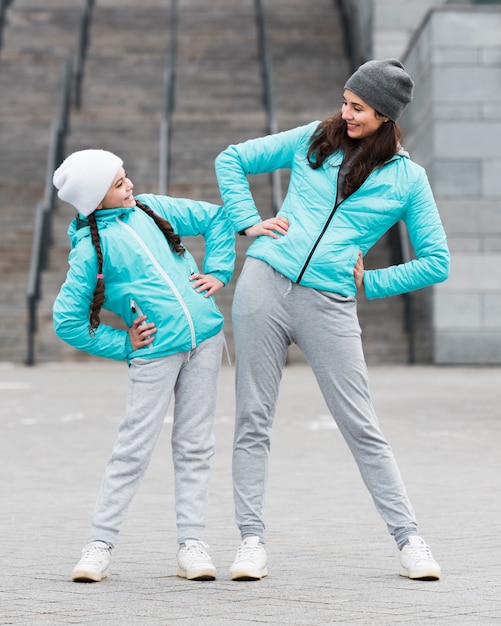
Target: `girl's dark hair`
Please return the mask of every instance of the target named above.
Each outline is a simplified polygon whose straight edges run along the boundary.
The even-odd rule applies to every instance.
[[[96,251],[98,263],[97,281],[92,301],[90,307],[90,314],[89,318],[91,335],[96,330],[100,323],[100,311],[105,300],[104,289],[103,266],[103,258],[99,234],[96,220],[95,213],[91,213],[88,217],[92,242]],[[175,253],[180,256],[184,255],[185,249],[181,242],[179,235],[175,233],[170,223],[164,218],[158,215],[143,203],[136,199],[136,206],[142,210],[153,219],[155,223],[162,232]]]
[[[370,143],[364,143],[362,152],[355,159],[344,181],[343,196],[347,197],[359,188],[373,170],[384,165],[398,150],[402,139],[402,131],[396,123],[390,120],[381,124]],[[312,136],[307,155],[310,166],[314,169],[320,168],[328,157],[339,150],[344,151],[345,159],[349,159],[361,146],[361,142],[348,137],[346,130],[346,123],[339,112],[320,123]]]

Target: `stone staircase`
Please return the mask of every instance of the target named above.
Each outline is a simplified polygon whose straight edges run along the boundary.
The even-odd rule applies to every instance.
[[[7,9],[2,48],[0,52],[0,110],[1,114],[0,135],[0,254],[0,361],[24,362],[26,354],[26,290],[36,203],[42,199],[51,123],[55,120],[59,107],[64,61],[74,46],[80,6],[70,6],[63,0],[34,1],[30,0],[14,0]]]
[[[8,23],[4,33],[4,47],[0,52],[0,109],[9,123],[0,129],[2,145],[10,148],[1,152],[0,183],[2,187],[0,221],[2,227],[0,305],[2,311],[0,361],[22,362],[26,356],[25,295],[34,210],[42,195],[50,123],[57,116],[63,60],[75,49],[80,7],[69,9],[65,0],[14,0],[8,12]],[[209,4],[200,0],[179,0],[176,75],[169,195],[221,202],[212,165],[215,157],[225,146],[266,132],[253,1],[214,0]],[[121,155],[137,192],[157,192],[160,118],[164,104],[164,66],[169,47],[169,3],[164,1],[98,0],[94,5],[90,41],[82,88],[82,109],[72,112],[66,152],[87,147],[102,147]],[[275,0],[263,3],[267,20],[267,37],[271,59],[276,118],[280,130],[327,116],[340,104],[343,83],[350,70],[344,47],[337,4],[331,0],[317,0],[314,6],[301,0]],[[37,361],[90,358],[58,341],[51,326],[51,305],[66,272],[68,248],[66,229],[75,212],[61,203],[54,216],[54,245],[50,254],[50,269],[44,274],[37,340]],[[361,297],[359,307],[368,362],[406,362],[405,336],[401,328],[402,305],[398,297],[369,303]],[[227,337],[232,351],[230,306],[235,282],[243,261],[247,239],[237,238],[238,260],[234,279],[217,297],[227,321]],[[271,215],[271,189],[267,175],[253,179],[252,187],[263,215]],[[382,241],[368,257],[367,263],[376,266],[387,262],[388,249]],[[198,258],[203,257],[203,245],[197,240],[185,242]],[[303,358],[297,351],[291,350],[290,361]],[[282,173],[284,190],[288,178]]]

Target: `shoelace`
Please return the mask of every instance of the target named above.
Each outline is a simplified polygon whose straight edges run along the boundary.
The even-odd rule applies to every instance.
[[[244,543],[238,548],[237,560],[253,560],[257,553],[259,549],[259,544],[248,544]]]
[[[210,558],[205,548],[207,547],[201,541],[186,547],[186,554],[187,558],[190,559],[191,563],[198,561],[201,557],[205,561],[210,561]]]
[[[428,545],[424,543],[418,546],[413,546],[409,544],[406,547],[406,551],[410,553],[414,557],[420,559],[429,560],[433,560],[432,554],[430,549]]]
[[[91,544],[85,548],[82,556],[82,560],[86,563],[88,563],[100,565],[102,559],[107,550],[106,548],[103,548],[94,544]]]

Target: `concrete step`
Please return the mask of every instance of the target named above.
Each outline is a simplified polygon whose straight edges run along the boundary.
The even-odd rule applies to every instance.
[[[5,32],[6,46],[0,59],[0,107],[7,121],[0,130],[2,144],[10,147],[0,155],[0,182],[3,192],[0,207],[0,225],[10,233],[1,251],[9,279],[0,285],[0,300],[15,304],[4,308],[0,360],[23,360],[26,353],[26,312],[23,273],[12,274],[15,268],[28,265],[30,232],[36,201],[42,197],[50,121],[57,115],[63,62],[76,45],[78,16],[82,6],[69,7],[66,0],[15,0]],[[228,145],[266,133],[267,123],[264,109],[253,1],[213,0],[209,5],[201,0],[184,0],[179,5],[175,105],[172,128],[172,165],[168,195],[221,202],[213,167],[214,157]],[[165,59],[169,49],[169,3],[159,0],[138,3],[134,0],[109,0],[95,4],[84,78],[82,108],[72,113],[66,153],[87,147],[101,147],[120,154],[135,185],[135,192],[158,192],[159,126],[163,111]],[[273,98],[279,131],[325,117],[340,106],[343,83],[349,73],[337,4],[329,0],[317,0],[313,6],[301,0],[275,0],[265,6],[269,47],[272,63]],[[75,211],[60,203],[54,214],[53,228],[54,246],[50,252],[49,271],[44,274],[36,340],[38,360],[93,360],[58,341],[52,329],[51,307],[67,268],[68,241],[66,231]],[[398,298],[369,302],[359,298],[359,311],[368,362],[405,362],[406,342],[402,327],[402,301]],[[237,238],[238,259],[234,280],[216,297],[227,321],[227,337],[232,351],[230,308],[235,284],[250,240]],[[271,192],[268,175],[252,179],[253,194],[264,218],[272,214]],[[375,266],[387,264],[388,253],[384,240],[370,253]],[[200,238],[184,242],[200,261],[205,250]],[[302,356],[292,348],[289,359],[302,360]],[[282,176],[284,187],[288,179],[285,172]]]

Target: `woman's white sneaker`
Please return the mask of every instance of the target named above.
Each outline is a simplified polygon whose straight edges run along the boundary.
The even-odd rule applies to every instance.
[[[191,580],[214,580],[216,577],[216,569],[212,562],[211,558],[207,551],[208,545],[202,541],[192,540],[187,540],[179,549],[177,554],[178,566],[177,576]]]
[[[259,536],[253,536],[245,539],[241,544],[237,552],[235,560],[230,570],[232,580],[258,580],[268,575],[267,564],[267,558],[265,549],[263,544],[259,542]]]
[[[429,547],[422,538],[416,535],[411,535],[408,542],[400,552],[400,576],[404,576],[411,579],[432,580],[436,580],[440,579],[441,573],[441,568],[433,557]]]
[[[74,569],[72,575],[73,582],[98,582],[107,577],[111,556],[111,548],[107,543],[100,541],[93,541],[86,545],[82,551],[82,557]]]

